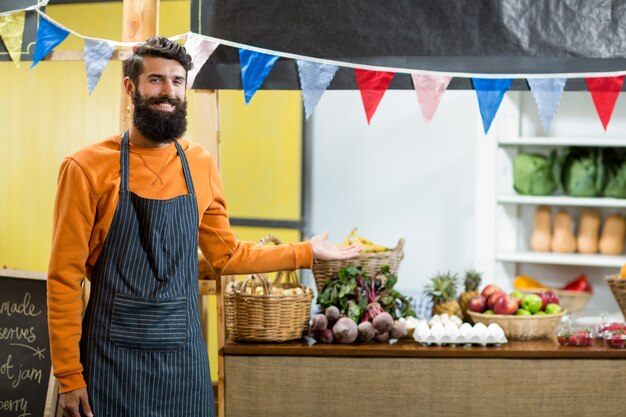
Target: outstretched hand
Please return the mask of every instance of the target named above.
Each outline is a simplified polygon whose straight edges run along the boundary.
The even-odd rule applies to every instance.
[[[310,240],[313,252],[313,258],[320,260],[341,260],[354,258],[359,255],[362,250],[362,247],[358,245],[352,245],[345,247],[340,247],[330,244],[327,240],[329,235],[328,231],[314,236]]]

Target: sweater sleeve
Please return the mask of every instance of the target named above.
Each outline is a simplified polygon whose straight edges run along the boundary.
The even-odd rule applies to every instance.
[[[210,205],[201,218],[199,241],[200,248],[214,270],[216,274],[224,275],[237,274],[244,274],[256,272],[269,272],[283,270],[292,270],[312,267],[313,257],[311,245],[308,241],[298,243],[273,246],[260,245],[254,242],[239,241],[231,230],[220,178],[213,160],[210,160],[209,176],[212,198]]]
[[[60,394],[87,386],[81,372],[83,368],[80,362],[79,342],[81,337],[82,291],[81,285],[85,277],[85,267],[89,252],[89,240],[93,227],[96,210],[96,199],[86,176],[78,164],[69,158],[63,161],[59,173],[53,221],[52,248],[48,271],[47,293],[48,301],[48,316],[51,354],[54,374],[61,386]]]

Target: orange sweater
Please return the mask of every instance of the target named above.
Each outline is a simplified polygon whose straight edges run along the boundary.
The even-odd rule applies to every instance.
[[[81,334],[82,291],[81,284],[85,276],[89,279],[92,270],[101,251],[117,205],[120,181],[120,136],[115,136],[85,148],[64,160],[60,168],[53,224],[52,249],[48,273],[48,308],[51,351],[54,373],[61,386],[61,393],[85,387],[80,360],[79,345]],[[199,217],[199,246],[217,274],[240,274],[312,267],[312,249],[308,242],[276,246],[261,246],[253,242],[239,242],[230,228],[219,175],[211,156],[202,146],[180,139],[180,143],[188,159],[197,198]],[[187,193],[181,162],[177,156],[174,144],[159,148],[143,148],[130,144],[130,191],[148,199],[168,199]]]

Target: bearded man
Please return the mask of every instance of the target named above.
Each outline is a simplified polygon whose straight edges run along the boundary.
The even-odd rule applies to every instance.
[[[359,255],[359,247],[338,248],[327,243],[327,233],[312,237],[309,241],[272,247],[237,240],[230,227],[219,175],[212,156],[203,148],[182,138],[186,128],[186,80],[193,63],[183,46],[159,36],[135,47],[132,56],[124,62],[124,88],[135,104],[130,130],[89,146],[66,158],[60,168],[54,216],[52,249],[48,274],[48,308],[51,349],[54,373],[60,384],[60,404],[66,416],[122,417],[126,416],[201,417],[214,415],[212,390],[206,348],[202,338],[198,311],[197,252],[199,247],[217,274],[241,274],[311,267],[313,259],[346,259]],[[82,319],[81,283],[86,277],[91,283],[90,301]]]

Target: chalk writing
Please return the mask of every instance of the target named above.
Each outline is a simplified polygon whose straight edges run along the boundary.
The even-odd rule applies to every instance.
[[[0,307],[0,315],[5,314],[11,316],[14,314],[20,314],[29,317],[35,317],[41,314],[41,310],[35,312],[37,309],[35,305],[31,304],[31,294],[28,292],[26,292],[23,299],[20,303],[5,301],[1,302]]]

